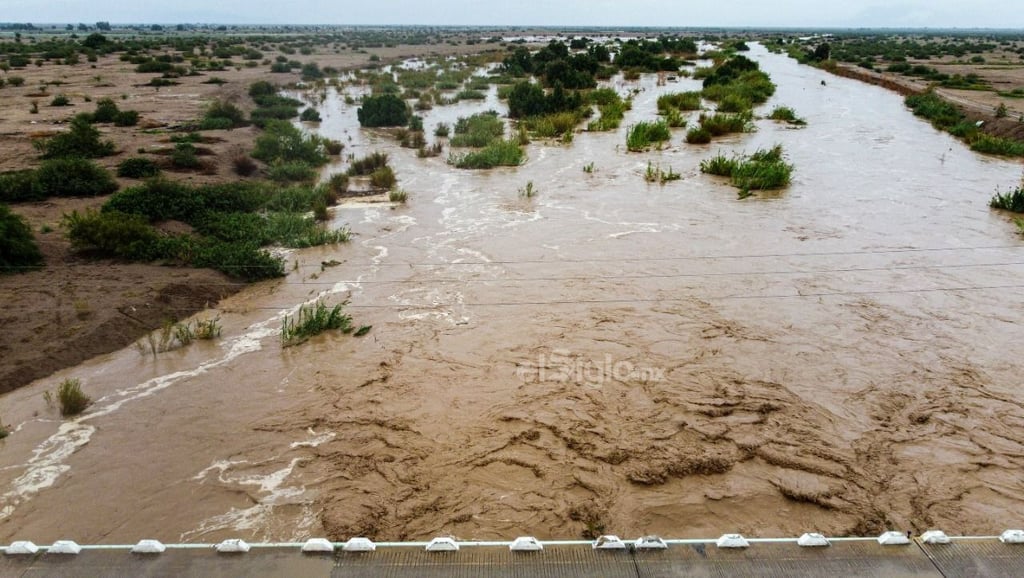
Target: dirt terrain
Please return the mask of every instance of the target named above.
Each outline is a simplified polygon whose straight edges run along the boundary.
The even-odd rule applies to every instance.
[[[58,200],[13,205],[12,210],[28,219],[45,258],[45,268],[22,274],[0,276],[0,319],[6,328],[0,340],[0,394],[95,356],[124,347],[167,321],[185,318],[243,286],[214,271],[97,260],[75,254],[60,232],[61,216],[70,211],[102,206],[106,197]],[[201,76],[177,78],[179,85],[158,88],[145,85],[153,75],[139,73],[115,54],[100,58],[98,62],[73,65],[50,64],[10,70],[6,75],[25,78],[24,86],[0,88],[0,172],[37,167],[39,159],[32,142],[59,133],[76,113],[93,111],[99,98],[112,98],[122,110],[135,110],[141,114],[138,127],[99,126],[103,137],[116,143],[118,154],[96,160],[114,174],[118,162],[144,152],[147,157],[157,159],[174,149],[169,137],[179,127],[200,117],[206,104],[215,99],[229,100],[246,110],[253,108],[246,91],[255,80],[268,80],[283,85],[299,81],[299,73],[269,74],[265,65],[255,68],[238,67]],[[167,178],[193,183],[221,182],[240,179],[231,171],[231,158],[250,151],[258,130],[251,127],[225,131],[205,131],[211,142],[201,144],[202,171],[166,172]],[[414,56],[475,53],[497,45],[459,45],[399,46],[371,49],[383,63]],[[369,64],[372,53],[347,51],[342,53],[324,52],[292,58],[344,70]],[[68,95],[73,105],[65,107],[48,106],[57,94]],[[223,85],[204,83],[214,75],[226,81]],[[136,183],[130,179],[118,179],[122,188]],[[31,113],[32,102],[38,105],[38,113]]]

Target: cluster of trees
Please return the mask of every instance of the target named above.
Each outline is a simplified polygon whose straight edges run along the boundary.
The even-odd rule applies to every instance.
[[[516,84],[512,89],[508,97],[509,114],[510,118],[525,118],[577,110],[585,103],[579,92],[565,90],[561,84],[556,84],[553,90],[549,93],[540,86],[530,82],[524,81]]]

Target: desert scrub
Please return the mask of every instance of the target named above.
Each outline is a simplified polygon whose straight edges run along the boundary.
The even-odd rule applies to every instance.
[[[150,159],[139,157],[133,157],[125,160],[118,164],[117,171],[117,176],[127,178],[133,178],[138,179],[154,177],[158,175],[160,170],[156,163]]]
[[[0,274],[27,271],[38,267],[42,264],[43,259],[30,228],[26,221],[19,215],[12,213],[6,205],[0,204]]]
[[[449,154],[448,162],[458,168],[471,169],[486,169],[501,166],[518,166],[524,161],[524,153],[517,140],[496,140],[482,149],[461,155]]]
[[[33,144],[41,153],[42,158],[47,159],[76,157],[85,158],[92,158],[109,156],[115,153],[114,144],[110,141],[101,141],[99,131],[89,122],[88,115],[77,115],[71,122],[69,131],[42,141],[37,141]]]
[[[262,134],[257,137],[254,150],[251,156],[266,163],[298,161],[302,161],[312,166],[321,166],[328,161],[323,139],[316,135],[305,135],[297,128],[286,121],[278,120],[268,120]]]
[[[309,107],[309,108],[304,109],[300,115],[300,120],[307,122],[321,122],[321,116],[317,110],[313,108]]]
[[[671,135],[668,124],[663,120],[652,122],[646,122],[642,121],[627,128],[626,142],[628,151],[637,152],[646,150],[650,148],[652,144],[659,144],[670,139]]]
[[[59,404],[61,415],[65,417],[75,416],[83,412],[91,402],[91,399],[85,395],[81,388],[81,383],[79,379],[75,378],[67,378],[60,383],[57,390],[57,399]]]
[[[996,191],[990,202],[990,207],[998,209],[1006,210],[1018,213],[1024,213],[1024,185],[1003,193]]]
[[[297,345],[304,342],[310,338],[329,330],[339,330],[345,333],[350,333],[353,329],[352,318],[343,312],[343,304],[337,304],[331,307],[319,300],[315,304],[301,305],[295,317],[287,316],[283,320],[281,330],[281,338],[283,346],[287,347]]]
[[[388,154],[376,151],[362,158],[352,160],[347,171],[347,176],[366,176],[383,167],[387,166],[388,162]]]
[[[311,182],[317,178],[317,171],[305,161],[297,160],[295,161],[279,161],[272,164],[267,171],[267,176],[270,180],[281,183],[296,182]]]

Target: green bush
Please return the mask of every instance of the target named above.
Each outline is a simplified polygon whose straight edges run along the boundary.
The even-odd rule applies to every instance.
[[[973,151],[989,154],[1007,156],[1024,156],[1024,142],[986,134],[978,134],[976,137],[970,140],[970,147]]]
[[[706,144],[711,142],[712,138],[712,134],[706,129],[702,127],[694,127],[687,131],[686,138],[687,143],[692,144]]]
[[[59,134],[44,141],[35,143],[37,148],[42,152],[42,158],[47,159],[75,157],[90,158],[109,156],[115,152],[114,144],[109,141],[100,141],[98,130],[90,124],[87,116],[78,115],[71,121],[69,132]]]
[[[378,169],[386,166],[388,162],[388,158],[387,154],[376,151],[365,157],[358,159],[352,161],[347,171],[348,176],[364,176],[372,173]]]
[[[12,213],[6,205],[0,204],[0,273],[20,272],[40,266],[43,260],[30,227],[24,219],[19,215]]]
[[[41,200],[45,198],[35,185],[35,170],[21,170],[3,173],[0,173],[0,202],[5,202],[9,203]]]
[[[53,196],[64,197],[84,197],[99,196],[109,194],[117,190],[118,186],[116,182],[106,170],[90,160],[82,158],[60,158],[44,161],[35,173],[35,181],[34,186],[41,199]]]
[[[696,91],[676,93],[669,93],[659,96],[657,100],[657,108],[659,112],[665,113],[670,109],[676,109],[682,111],[692,111],[701,109],[701,93]]]
[[[403,126],[407,125],[411,114],[407,105],[401,98],[392,94],[377,95],[364,98],[362,105],[357,111],[357,116],[361,126],[368,127],[395,126]]]
[[[159,234],[143,217],[112,211],[101,212],[89,209],[82,213],[75,211],[63,217],[62,224],[74,249],[95,252],[105,256],[147,261],[163,257],[159,248]]]
[[[396,177],[391,167],[385,165],[374,170],[370,175],[370,183],[374,188],[383,189],[391,189],[397,182]]]
[[[323,139],[315,135],[305,135],[298,129],[287,122],[278,120],[271,120],[267,122],[263,133],[256,139],[255,148],[251,156],[266,163],[298,161],[303,161],[312,166],[324,165],[327,161]]]
[[[134,126],[138,123],[139,113],[133,110],[123,111],[118,112],[114,119],[114,124],[119,127]]]
[[[471,152],[461,155],[450,155],[448,162],[459,168],[474,169],[486,169],[501,166],[517,166],[523,162],[524,154],[522,149],[516,140],[497,140],[480,150]]]
[[[316,109],[310,107],[305,109],[304,109],[300,115],[300,120],[308,122],[321,122],[321,117],[319,113]]]
[[[483,147],[504,136],[505,124],[498,116],[497,112],[492,111],[475,114],[469,117],[460,117],[454,127],[454,134],[449,145],[457,147]]]
[[[92,113],[91,118],[92,122],[97,123],[112,123],[117,115],[120,111],[116,103],[110,98],[103,98],[97,101],[96,110]]]
[[[1024,185],[1004,193],[996,192],[990,202],[990,206],[994,208],[1006,210],[1019,213],[1024,213]]]
[[[91,402],[90,398],[83,393],[80,380],[76,378],[67,378],[61,382],[58,388],[57,398],[59,403],[61,415],[65,417],[75,416],[83,412]]]
[[[316,169],[303,160],[296,160],[294,161],[286,161],[276,162],[269,167],[267,174],[270,179],[276,182],[309,182],[314,180],[317,175]]]
[[[202,164],[197,155],[197,148],[190,142],[178,142],[175,146],[174,150],[171,155],[171,163],[174,167],[182,169],[193,169],[200,168]]]
[[[62,94],[57,94],[51,101],[50,106],[55,107],[59,107],[70,106],[71,103],[69,98],[67,96]]]
[[[246,126],[245,113],[235,105],[229,102],[221,100],[215,100],[206,107],[203,118],[200,123],[200,130],[208,130],[227,129]]]
[[[141,157],[131,157],[119,163],[117,170],[117,176],[127,178],[136,178],[136,179],[153,177],[159,174],[160,170],[156,163],[150,159]]]
[[[642,121],[628,128],[626,138],[628,151],[638,152],[648,149],[652,143],[659,143],[671,139],[671,133],[668,125],[663,119],[653,122]]]
[[[716,113],[712,115],[701,114],[698,120],[702,128],[706,130],[713,136],[720,136],[731,133],[748,132],[753,130],[752,119],[752,114],[748,111],[740,114],[726,114]]]

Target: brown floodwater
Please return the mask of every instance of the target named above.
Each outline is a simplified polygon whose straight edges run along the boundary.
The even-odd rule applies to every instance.
[[[410,201],[404,207],[367,199],[336,208],[333,225],[349,225],[356,236],[350,244],[288,253],[289,277],[255,286],[218,304],[223,338],[148,357],[132,347],[88,362],[0,398],[0,416],[16,430],[0,447],[0,541],[73,539],[81,543],[133,543],[141,538],[205,543],[231,537],[268,541],[368,535],[381,540],[420,539],[447,533],[464,539],[573,538],[601,529],[624,536],[714,537],[730,530],[766,538],[812,531],[840,535],[940,528],[950,534],[992,534],[1019,523],[1024,513],[1024,410],[1019,393],[1024,246],[1010,218],[987,207],[992,192],[1019,182],[1020,163],[976,154],[908,112],[897,94],[808,68],[755,46],[753,53],[779,87],[763,114],[777,104],[792,106],[809,124],[800,130],[758,119],[757,131],[691,147],[676,128],[669,148],[640,154],[625,152],[625,125],[654,117],[657,94],[697,88],[691,79],[658,87],[653,76],[614,86],[639,91],[620,131],[577,134],[571,146],[532,143],[524,166],[476,172],[453,169],[441,158],[421,159],[383,134],[359,130],[354,108],[330,91],[319,132],[343,140],[352,154],[387,151]],[[790,188],[741,200],[727,182],[699,173],[699,161],[717,153],[750,152],[779,142],[796,169]],[[348,305],[356,324],[374,326],[366,337],[325,334],[297,347],[281,348],[281,317],[318,298]],[[62,422],[42,398],[63,377],[78,377],[96,402],[83,416]],[[499,104],[492,89],[489,101],[436,108],[425,115],[428,128]],[[649,162],[681,173],[682,179],[661,186],[642,179]],[[536,197],[518,194],[532,181]]]

